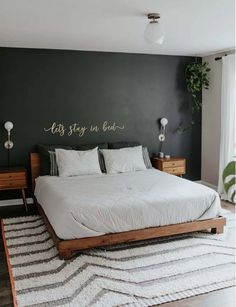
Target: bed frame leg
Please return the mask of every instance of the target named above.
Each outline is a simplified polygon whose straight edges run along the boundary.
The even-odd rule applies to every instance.
[[[220,234],[224,232],[224,226],[222,225],[218,226],[216,228],[212,228],[211,231],[211,233],[216,234]]]
[[[72,256],[72,251],[68,249],[69,250],[59,250],[59,258],[62,260],[69,260]]]

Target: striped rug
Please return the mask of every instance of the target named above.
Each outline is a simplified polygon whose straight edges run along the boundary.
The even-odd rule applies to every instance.
[[[89,250],[77,255],[69,261],[60,260],[56,249],[50,237],[40,216],[29,216],[2,220],[2,228],[15,302],[15,306],[94,306],[104,307],[117,306],[150,306],[177,300],[227,287],[234,286],[234,245],[225,240],[226,232],[222,235],[214,235],[206,233],[196,233],[114,246],[103,249],[97,249]],[[232,228],[234,224],[233,215],[229,213],[227,227]]]

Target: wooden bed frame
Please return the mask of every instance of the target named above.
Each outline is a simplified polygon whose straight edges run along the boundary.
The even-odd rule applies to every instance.
[[[36,205],[57,248],[61,259],[70,259],[73,252],[90,248],[98,247],[115,244],[148,239],[186,233],[203,230],[210,229],[212,233],[222,233],[227,220],[223,217],[220,217],[212,219],[176,224],[158,227],[154,227],[138,230],[129,231],[98,236],[78,239],[67,240],[63,240],[58,237],[55,232],[41,206],[35,199]],[[40,159],[38,153],[31,153],[30,156],[31,172],[32,186],[34,191],[35,183],[35,179],[39,176],[40,168]]]

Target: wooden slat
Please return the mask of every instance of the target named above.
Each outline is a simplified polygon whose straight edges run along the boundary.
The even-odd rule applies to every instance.
[[[136,230],[118,233],[104,235],[95,237],[84,238],[76,240],[66,240],[60,242],[60,248],[65,249],[70,249],[74,250],[81,249],[79,250],[95,247],[128,242],[142,240],[161,237],[192,232],[197,231],[208,229],[216,229],[226,224],[226,219],[222,217],[207,220],[190,222],[170,225],[158,227],[146,228],[147,229]]]
[[[41,206],[37,204],[40,213],[45,222],[47,228],[59,252],[60,257],[64,259],[69,259],[71,256],[73,251],[83,250],[89,248],[98,247],[115,244],[142,240],[167,236],[186,233],[203,230],[211,229],[213,233],[223,233],[223,228],[226,223],[226,219],[224,217],[220,217],[212,219],[207,220],[190,222],[165,226],[148,228],[144,229],[110,234],[100,236],[69,240],[62,240],[58,238],[54,230],[46,216]]]

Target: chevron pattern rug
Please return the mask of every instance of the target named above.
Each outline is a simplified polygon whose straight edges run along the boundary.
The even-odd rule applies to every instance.
[[[3,234],[15,301],[15,306],[87,306],[92,307],[129,306],[152,306],[189,297],[234,285],[234,244],[225,241],[225,235],[214,235],[206,233],[195,233],[114,246],[103,249],[97,249],[89,250],[77,255],[69,261],[59,260],[58,254],[41,218],[37,216],[6,219],[2,221]],[[234,218],[232,214],[228,214],[228,227],[234,227]]]

